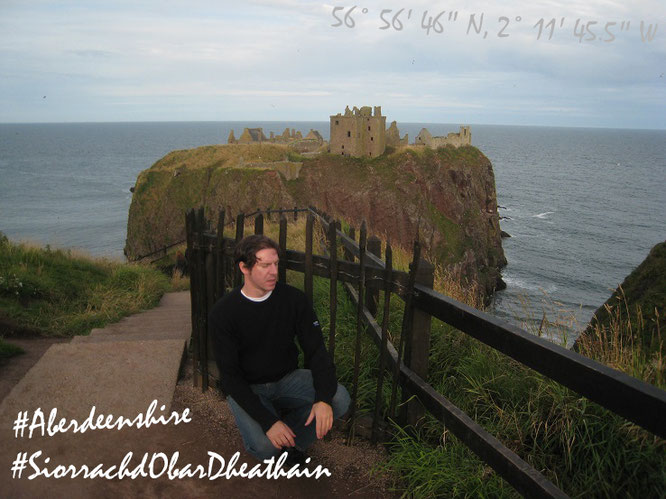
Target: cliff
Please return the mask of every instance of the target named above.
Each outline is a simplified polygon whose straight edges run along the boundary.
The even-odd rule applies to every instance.
[[[215,219],[219,210],[225,208],[229,220],[241,211],[248,212],[267,207],[314,206],[357,227],[366,219],[371,234],[390,238],[393,243],[410,248],[418,226],[427,256],[442,263],[451,274],[475,284],[487,295],[502,285],[499,270],[506,262],[501,245],[494,176],[491,163],[478,149],[472,147],[429,149],[421,147],[400,149],[372,159],[343,157],[324,153],[314,157],[298,156],[283,146],[267,144],[212,146],[172,152],[141,173],[137,180],[129,213],[126,253],[130,259],[184,238],[184,213],[187,208],[204,205],[208,217]]]
[[[642,263],[631,272],[603,305],[595,313],[589,324],[576,343],[575,348],[579,348],[579,343],[583,337],[601,333],[603,340],[607,342],[620,341],[626,345],[640,342],[647,351],[664,351],[664,346],[661,340],[661,333],[666,325],[664,314],[664,305],[666,305],[666,241],[654,246]],[[622,338],[616,338],[617,334]]]

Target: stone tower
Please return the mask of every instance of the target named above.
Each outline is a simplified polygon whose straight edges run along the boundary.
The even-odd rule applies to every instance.
[[[384,153],[386,145],[386,117],[381,115],[381,106],[375,106],[373,111],[368,105],[359,109],[355,107],[351,112],[347,106],[344,115],[340,113],[330,116],[330,153],[340,155],[358,157],[377,157]]]

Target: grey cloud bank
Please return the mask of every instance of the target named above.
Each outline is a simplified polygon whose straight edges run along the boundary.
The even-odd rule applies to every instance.
[[[321,120],[347,103],[379,103],[399,121],[481,123],[632,128],[666,128],[662,110],[666,97],[664,71],[666,39],[663,26],[666,4],[646,0],[627,6],[612,2],[502,2],[462,2],[445,12],[437,2],[417,1],[402,5],[371,1],[362,3],[345,18],[353,5],[333,5],[316,2],[272,1],[241,3],[199,1],[193,3],[167,2],[66,4],[49,1],[6,4],[0,7],[0,122],[142,121],[185,120]]]

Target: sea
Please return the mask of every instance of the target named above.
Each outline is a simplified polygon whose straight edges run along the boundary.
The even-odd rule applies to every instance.
[[[643,260],[654,245],[666,239],[666,131],[481,125],[472,125],[472,143],[491,160],[495,174],[501,228],[511,236],[502,240],[508,263],[502,273],[507,289],[496,294],[488,312],[531,331],[550,329],[556,340],[570,343],[621,281]],[[53,247],[77,248],[96,256],[122,260],[131,194],[137,175],[170,151],[226,142],[232,128],[238,138],[244,127],[262,127],[266,135],[293,128],[305,134],[315,128],[328,140],[329,122],[169,122],[25,124],[0,124],[0,230],[12,240],[23,240]],[[400,132],[414,138],[424,126],[435,136],[458,131],[459,124],[399,123]]]

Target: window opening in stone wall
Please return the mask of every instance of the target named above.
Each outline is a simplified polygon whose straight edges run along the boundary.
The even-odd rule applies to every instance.
[[[351,133],[349,130],[347,133],[347,137],[351,137]]]

